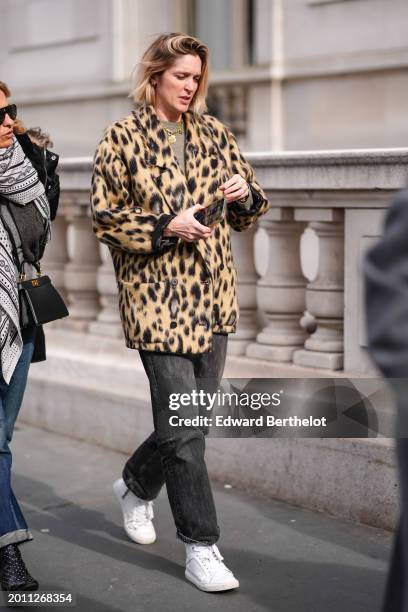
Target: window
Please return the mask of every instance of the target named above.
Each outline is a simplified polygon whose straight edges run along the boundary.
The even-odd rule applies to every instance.
[[[203,40],[210,48],[212,70],[223,71],[240,68],[255,63],[255,10],[256,0],[190,0],[187,4],[186,24],[189,33]]]

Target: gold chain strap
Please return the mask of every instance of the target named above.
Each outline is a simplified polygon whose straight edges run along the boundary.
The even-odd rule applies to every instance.
[[[41,265],[38,261],[38,269],[36,268],[35,270],[37,278],[40,278],[43,274],[42,267],[41,269]],[[22,282],[27,280],[27,274],[24,272],[20,272],[19,275],[19,281]]]

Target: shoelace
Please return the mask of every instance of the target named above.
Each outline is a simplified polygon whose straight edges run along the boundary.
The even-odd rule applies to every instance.
[[[153,507],[153,502],[146,502],[139,506],[135,507],[130,514],[128,519],[129,523],[131,523],[136,527],[144,524],[149,521],[150,521],[154,518]]]
[[[223,569],[231,573],[226,567],[223,563],[224,558],[222,556],[217,546],[215,544],[211,546],[194,546],[193,549],[198,552],[198,555],[204,567],[208,570],[212,563],[216,562],[218,567],[222,566]]]

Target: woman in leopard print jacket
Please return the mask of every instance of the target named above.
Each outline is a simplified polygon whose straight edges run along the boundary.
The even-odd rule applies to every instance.
[[[183,34],[166,34],[158,37],[146,51],[141,62],[133,95],[139,106],[131,115],[115,123],[107,129],[95,155],[91,204],[94,230],[99,240],[108,245],[112,256],[118,285],[119,307],[127,346],[138,350],[150,383],[155,430],[126,463],[122,478],[113,485],[122,507],[126,532],[133,541],[146,544],[154,541],[156,537],[152,521],[152,502],[165,482],[179,538],[186,543],[187,557],[186,577],[204,591],[219,591],[239,587],[238,582],[224,564],[216,545],[219,535],[215,508],[204,459],[204,432],[187,420],[199,415],[197,405],[179,406],[177,427],[170,425],[169,397],[203,387],[203,379],[212,380],[212,389],[217,387],[224,368],[228,334],[235,332],[238,320],[238,306],[236,296],[236,274],[231,253],[230,228],[242,232],[269,209],[265,194],[257,183],[252,169],[243,157],[231,132],[217,119],[205,113],[205,96],[208,78],[208,49],[201,41]],[[205,227],[194,217],[196,213],[222,197],[226,203],[226,216],[216,227]]]

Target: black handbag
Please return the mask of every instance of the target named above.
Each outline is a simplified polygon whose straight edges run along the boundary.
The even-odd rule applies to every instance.
[[[37,277],[26,281],[24,273],[20,275],[19,288],[20,314],[20,324],[22,329],[29,327],[37,327],[49,322],[68,316],[69,313],[64,301],[61,296],[52,284],[48,275],[41,275],[40,267],[37,271]]]
[[[52,284],[49,277],[41,274],[41,268],[39,262],[30,262],[35,268],[37,272],[37,277],[32,279],[26,279],[24,268],[25,261],[21,263],[13,234],[1,209],[4,204],[0,201],[0,216],[9,235],[13,251],[13,258],[19,274],[18,291],[19,295],[20,317],[20,325],[21,329],[33,327],[39,327],[43,324],[62,318],[69,316],[68,310],[61,296]]]

